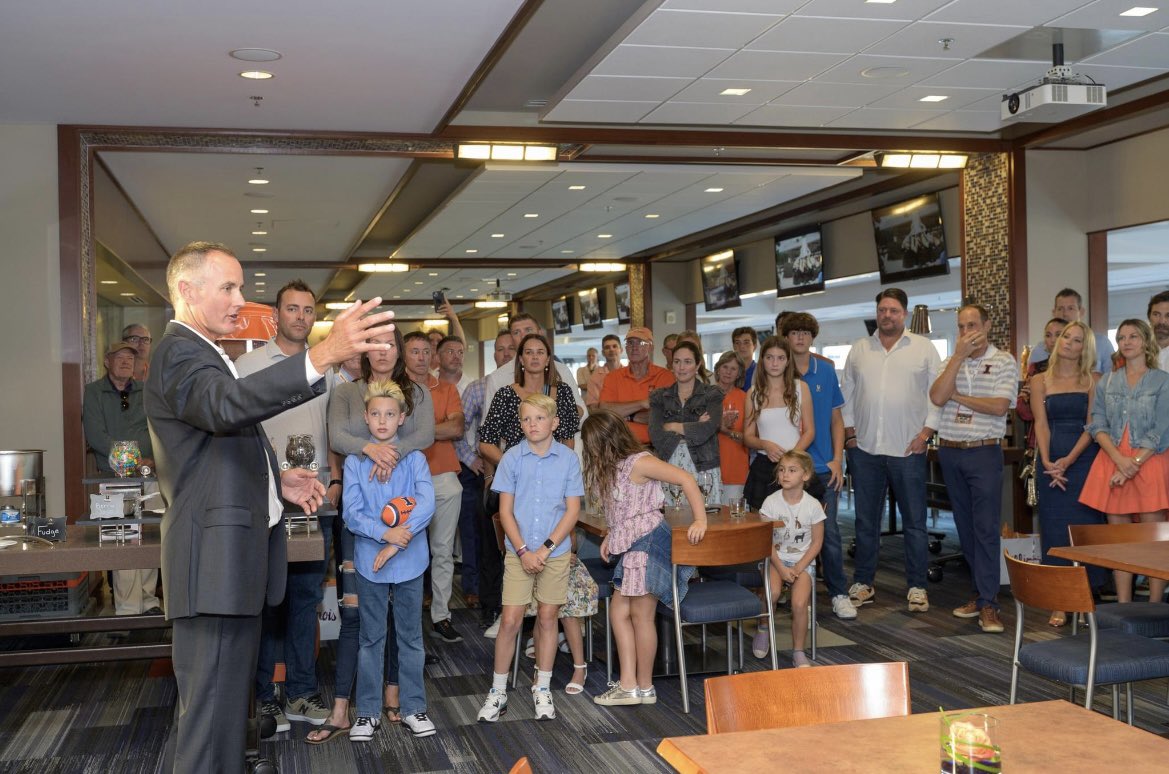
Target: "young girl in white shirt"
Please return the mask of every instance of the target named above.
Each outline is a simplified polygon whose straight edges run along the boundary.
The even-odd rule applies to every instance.
[[[776,465],[784,453],[792,449],[807,450],[815,435],[810,389],[802,379],[797,378],[792,350],[786,338],[773,336],[764,341],[751,388],[747,395],[744,425],[744,445],[757,451],[750,465],[743,493],[753,509],[758,509],[767,496],[776,491]]]

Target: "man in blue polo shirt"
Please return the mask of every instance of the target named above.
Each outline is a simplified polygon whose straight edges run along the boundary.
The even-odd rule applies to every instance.
[[[808,490],[822,502],[826,516],[823,545],[820,555],[820,562],[832,601],[833,611],[840,619],[856,619],[857,612],[848,595],[843,565],[842,547],[837,518],[839,493],[843,484],[842,468],[844,439],[844,425],[841,410],[844,400],[832,361],[811,353],[810,349],[819,329],[818,321],[810,314],[803,312],[785,314],[780,323],[779,333],[791,344],[796,369],[809,388],[812,397],[815,438],[807,450],[815,464],[816,480],[809,483]]]

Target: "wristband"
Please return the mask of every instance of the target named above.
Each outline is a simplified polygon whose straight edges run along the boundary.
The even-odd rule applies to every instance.
[[[521,557],[527,553],[528,549],[527,545],[525,544],[521,546],[516,550],[517,557]]]
[[[328,484],[327,488],[335,485],[342,486],[342,480],[338,479],[331,479]]]

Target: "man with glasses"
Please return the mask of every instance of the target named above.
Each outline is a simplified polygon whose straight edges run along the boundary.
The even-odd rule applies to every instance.
[[[134,346],[136,355],[133,378],[140,383],[145,383],[149,369],[149,361],[152,339],[149,329],[141,324],[135,323],[126,326],[122,332],[122,340]]]
[[[143,402],[143,386],[133,378],[138,350],[132,342],[118,341],[108,349],[104,361],[107,373],[102,378],[85,386],[83,401],[83,426],[88,446],[95,452],[97,467],[102,476],[115,477],[108,458],[112,445],[118,441],[136,441],[142,456],[141,464],[153,467],[153,454]],[[156,594],[158,579],[158,569],[132,569],[113,571],[113,594],[116,615],[161,614],[160,602]]]
[[[642,443],[649,444],[649,395],[652,390],[672,385],[675,381],[672,371],[652,364],[653,344],[653,332],[647,327],[632,327],[626,335],[625,348],[629,364],[606,375],[600,395],[600,407],[613,412],[622,417],[631,431]]]

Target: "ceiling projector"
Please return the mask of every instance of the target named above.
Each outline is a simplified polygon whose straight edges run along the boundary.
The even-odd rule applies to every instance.
[[[1078,75],[1068,66],[1058,64],[1050,68],[1039,82],[1020,91],[1003,95],[1001,102],[1001,120],[1022,119],[1033,122],[1059,122],[1105,106],[1107,102],[1107,91],[1105,85],[1093,83],[1083,76]]]

